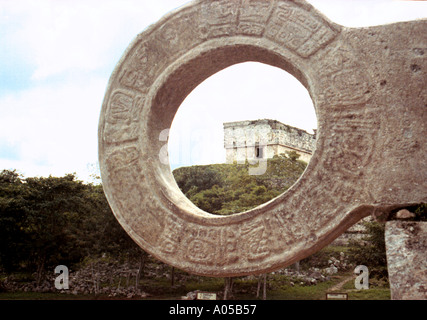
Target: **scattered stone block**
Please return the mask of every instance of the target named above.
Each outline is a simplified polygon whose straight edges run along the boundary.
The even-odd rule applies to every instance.
[[[406,209],[401,209],[403,210],[399,210],[396,214],[396,219],[410,219],[415,217],[415,214]]]

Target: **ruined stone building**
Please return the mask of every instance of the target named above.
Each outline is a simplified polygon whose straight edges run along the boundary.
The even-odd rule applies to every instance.
[[[310,134],[304,130],[287,125],[276,120],[264,119],[259,120],[250,120],[224,123],[224,146],[226,150],[226,163],[241,162],[259,159],[264,159],[271,158],[275,155],[278,155],[287,151],[295,151],[300,155],[300,159],[308,163],[311,157],[315,147],[316,138],[315,134]]]

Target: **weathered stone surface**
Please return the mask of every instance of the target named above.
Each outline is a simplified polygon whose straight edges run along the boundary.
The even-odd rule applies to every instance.
[[[390,282],[391,296],[392,300],[427,300],[427,222],[388,221],[386,224],[385,237],[389,278]]]
[[[123,55],[112,75],[104,98],[99,125],[99,159],[104,190],[115,216],[127,232],[142,248],[166,263],[192,273],[221,277],[264,273],[292,264],[317,251],[332,241],[353,224],[369,214],[386,216],[391,210],[427,201],[427,161],[425,156],[427,152],[427,19],[366,28],[347,28],[331,22],[305,1],[225,0],[201,0],[193,2],[171,13],[137,36]],[[170,128],[174,116],[181,103],[194,88],[209,76],[231,65],[246,61],[256,61],[281,68],[295,76],[308,90],[313,100],[318,120],[316,151],[303,175],[291,189],[268,203],[247,212],[229,216],[214,216],[195,207],[178,189],[167,159],[165,129]]]
[[[400,209],[396,214],[396,219],[407,219],[414,218],[415,216],[415,214],[406,209]]]
[[[223,124],[224,128],[224,146],[226,150],[226,163],[232,163],[236,161],[243,164],[247,160],[251,162],[255,160],[271,158],[275,155],[291,151],[297,152],[300,156],[299,159],[308,163],[312,157],[312,152],[315,148],[316,139],[314,134],[308,133],[304,130],[284,124],[276,120],[263,119],[257,120],[250,120],[234,122],[227,122]],[[260,153],[255,152],[257,148],[262,150]]]

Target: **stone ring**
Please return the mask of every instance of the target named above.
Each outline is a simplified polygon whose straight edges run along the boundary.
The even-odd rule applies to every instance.
[[[427,133],[427,19],[366,28],[346,28],[330,21],[305,1],[261,0],[198,0],[169,14],[137,36],[125,52],[111,76],[103,102],[99,125],[99,160],[104,191],[115,216],[126,231],[141,248],[166,263],[191,273],[216,277],[225,277],[265,273],[290,265],[316,252],[331,242],[352,225],[367,215],[384,216],[396,208],[427,201],[426,141]],[[216,216],[203,211],[190,202],[179,189],[172,175],[167,159],[167,131],[181,103],[192,90],[211,75],[229,66],[246,61],[256,61],[281,68],[296,77],[307,89],[313,101],[318,121],[316,149],[310,162],[300,179],[287,192],[252,210],[228,216]]]

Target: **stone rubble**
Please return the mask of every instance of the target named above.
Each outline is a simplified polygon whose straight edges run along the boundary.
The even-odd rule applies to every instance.
[[[69,289],[59,290],[55,288],[55,280],[58,275],[53,273],[46,276],[44,280],[39,284],[35,281],[27,282],[23,282],[12,276],[7,277],[1,284],[4,290],[11,291],[35,292],[46,293],[50,292],[54,293],[59,291],[64,294],[83,295],[99,295],[111,297],[144,298],[149,295],[139,288],[135,288],[136,277],[138,270],[127,264],[120,265],[109,263],[98,263],[89,265],[77,271],[69,270]]]
[[[150,296],[139,288],[135,288],[136,277],[138,270],[134,265],[102,262],[97,262],[81,268],[77,271],[69,270],[69,290],[59,290],[54,287],[55,279],[58,275],[53,273],[49,275],[38,285],[36,281],[26,282],[19,281],[16,277],[10,276],[0,283],[0,288],[13,292],[18,291],[47,293],[49,292],[54,293],[59,291],[64,294],[83,295],[99,295],[114,298],[120,297],[129,299],[136,298],[144,298]],[[345,254],[341,251],[339,259],[334,257],[329,258],[327,268],[311,267],[307,270],[297,270],[292,266],[272,272],[271,275],[283,275],[289,278],[289,285],[293,286],[297,283],[301,285],[315,285],[322,282],[331,280],[332,276],[351,267],[347,262]],[[161,265],[153,268],[145,268],[144,273],[144,278],[152,278],[157,277],[170,278],[170,274],[163,269]],[[187,293],[184,300],[194,300],[198,290]],[[246,276],[249,280],[258,278],[255,276]]]
[[[346,260],[345,252],[340,252],[340,258],[338,259],[334,257],[329,258],[328,263],[328,267],[320,268],[316,267],[312,267],[307,270],[300,270],[298,271],[291,267],[279,270],[271,274],[279,274],[287,276],[296,280],[289,283],[293,286],[298,280],[300,285],[314,285],[318,283],[331,280],[331,277],[338,273],[340,271],[348,270],[351,266]]]

